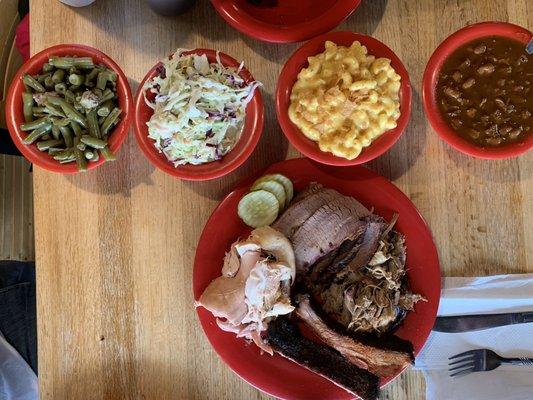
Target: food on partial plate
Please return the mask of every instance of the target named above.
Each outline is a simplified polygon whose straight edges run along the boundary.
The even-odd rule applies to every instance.
[[[163,60],[156,76],[148,81],[143,88],[146,102],[154,111],[148,122],[148,137],[154,140],[154,145],[175,167],[188,164],[198,165],[220,160],[234,148],[239,140],[244,126],[247,106],[252,99],[256,89],[261,85],[258,81],[248,82],[240,76],[243,64],[238,69],[224,66],[217,55],[217,62],[210,63],[205,54],[187,54],[184,49],[179,49],[169,59]]]
[[[291,304],[290,295],[291,286],[295,278],[294,254],[290,243],[282,234],[267,226],[253,231],[247,240],[234,243],[225,257],[222,268],[222,276],[213,280],[205,290],[196,305],[203,306],[216,317],[218,326],[225,331],[233,332],[239,337],[244,337],[251,340],[264,351],[273,354],[272,348],[265,342],[263,337],[270,322],[277,316],[287,314],[293,311],[295,307]]]
[[[114,160],[115,156],[108,147],[108,139],[114,128],[120,121],[121,110],[118,106],[118,101],[116,87],[117,73],[103,65],[95,65],[91,57],[61,57],[53,56],[43,65],[39,74],[34,75],[26,74],[21,77],[25,89],[22,95],[24,123],[19,126],[21,130],[30,133],[22,140],[25,145],[35,144],[40,151],[46,152],[61,164],[76,162],[79,170],[83,171],[87,169],[87,163],[97,161],[101,155],[108,161]]]
[[[255,181],[250,188],[250,192],[241,199],[238,205],[238,215],[247,225],[256,228],[269,225],[275,221],[279,213],[291,202],[293,195],[293,184],[288,178],[280,174],[271,174],[263,176]]]
[[[330,152],[337,156],[351,160],[359,156],[362,150],[387,131],[395,128],[400,114],[400,94],[401,78],[391,65],[391,60],[384,58],[378,58],[368,53],[367,48],[355,40],[350,47],[340,46],[327,40],[324,52],[308,58],[308,67],[301,70],[291,92],[288,114],[291,120],[307,138],[317,142],[321,151]]]
[[[367,400],[377,399],[380,379],[395,376],[414,362],[413,344],[394,335],[394,331],[419,301],[425,301],[424,297],[411,291],[407,275],[405,237],[394,229],[398,214],[389,223],[353,198],[317,183],[312,183],[293,198],[292,182],[282,175],[267,175],[258,179],[251,187],[253,191],[244,196],[239,205],[239,216],[253,216],[254,223],[267,214],[270,220],[276,220],[270,225],[254,230],[248,240],[234,244],[224,260],[221,277],[214,280],[202,295],[198,304],[208,308],[216,317],[220,327],[251,339],[261,348],[271,354],[275,352],[324,377],[353,394]],[[271,288],[272,300],[262,292],[261,296],[252,295],[248,288],[253,277],[266,275],[252,272],[259,267],[285,277],[274,279],[272,285],[258,278],[256,287]],[[264,182],[284,182],[287,188],[284,200],[265,190]],[[259,317],[245,319],[250,312],[251,304],[262,311]],[[298,329],[303,326],[313,335],[313,340],[304,336]],[[282,210],[282,202],[288,205],[277,220],[272,210]],[[290,266],[290,272],[279,270]],[[284,307],[271,306],[277,302]]]
[[[521,141],[533,132],[533,95],[531,91],[533,80],[533,55],[528,54],[523,43],[509,38],[497,36],[490,36],[471,41],[456,49],[445,61],[440,72],[436,89],[438,107],[444,120],[460,137],[476,145],[484,147],[495,147]]]

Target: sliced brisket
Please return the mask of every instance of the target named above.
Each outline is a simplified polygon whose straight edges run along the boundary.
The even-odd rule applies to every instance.
[[[283,356],[312,371],[326,378],[342,388],[365,400],[376,400],[379,392],[379,381],[378,377],[365,370],[358,367],[348,361],[336,351],[329,347],[314,342],[302,336],[297,327],[286,317],[279,317],[269,324],[267,335],[269,345],[277,352]]]
[[[318,210],[322,207],[328,204],[338,207],[346,208],[350,215],[355,218],[360,219],[371,214],[365,207],[352,197],[344,196],[332,189],[323,188],[321,185],[314,184],[297,196],[290,206],[279,218],[272,226],[277,230],[283,233],[287,238],[291,239],[293,235],[304,222],[308,219]]]

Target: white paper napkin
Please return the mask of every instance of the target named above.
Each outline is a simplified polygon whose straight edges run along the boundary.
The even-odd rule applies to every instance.
[[[450,378],[448,370],[448,357],[471,349],[486,348],[493,350],[503,357],[533,357],[533,323],[494,328],[481,331],[461,333],[450,333],[432,332],[424,348],[417,357],[415,368],[423,370],[426,380],[426,400],[526,400],[533,399],[533,367],[502,366],[493,371],[476,373],[456,378]],[[533,311],[533,274],[505,275],[475,278],[444,278],[441,300],[438,312],[439,316],[509,312]]]

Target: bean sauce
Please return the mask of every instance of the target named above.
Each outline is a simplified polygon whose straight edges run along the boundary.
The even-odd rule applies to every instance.
[[[490,36],[469,42],[455,50],[446,60],[441,69],[437,85],[437,101],[440,112],[448,124],[458,135],[475,144],[486,147],[500,146],[523,140],[526,136],[532,133],[533,123],[533,94],[531,90],[533,79],[533,56],[526,53],[524,44],[504,37]]]

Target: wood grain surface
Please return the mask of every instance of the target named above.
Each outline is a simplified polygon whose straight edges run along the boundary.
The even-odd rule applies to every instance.
[[[283,159],[299,156],[283,137],[275,117],[273,96],[280,67],[298,45],[265,44],[246,37],[224,23],[207,0],[200,0],[192,11],[175,19],[156,16],[142,0],[97,0],[90,8],[71,9],[54,0],[31,1],[32,53],[59,43],[77,42],[92,45],[106,52],[122,66],[134,90],[148,69],[160,59],[178,47],[205,47],[218,49],[244,61],[257,79],[265,83],[266,121],[263,136],[254,154],[239,170],[222,179],[204,183],[182,182],[155,170],[140,152],[131,133],[116,162],[84,175],[62,176],[35,169],[34,188],[38,298],[39,370],[41,398],[46,399],[251,399],[268,398],[236,377],[218,358],[204,336],[195,315],[191,285],[193,259],[197,241],[210,212],[235,183],[253,171]],[[411,198],[430,225],[440,253],[443,274],[465,276],[533,271],[533,152],[514,160],[492,161],[474,160],[451,149],[431,130],[423,114],[420,91],[422,72],[432,51],[447,35],[469,23],[490,20],[510,21],[526,27],[533,27],[533,3],[529,0],[364,0],[358,10],[338,28],[361,32],[377,37],[395,50],[409,70],[414,89],[413,113],[408,129],[394,148],[367,166],[389,178]],[[422,375],[408,371],[383,391],[383,399],[414,400],[426,398]]]

